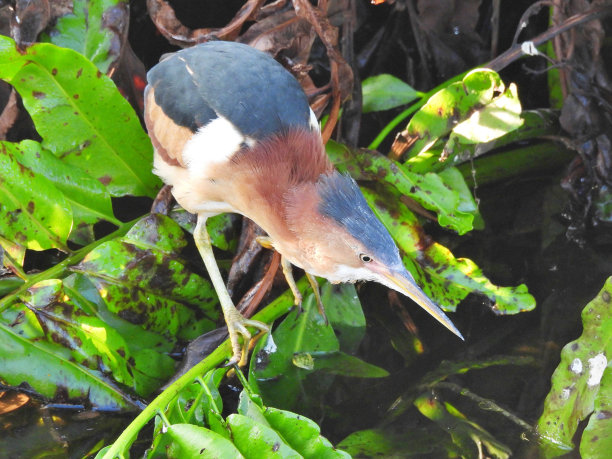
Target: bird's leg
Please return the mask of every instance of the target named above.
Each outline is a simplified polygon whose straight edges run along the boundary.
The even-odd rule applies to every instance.
[[[328,321],[325,311],[323,303],[321,299],[319,285],[315,277],[309,273],[305,272],[306,276],[313,290],[317,304],[318,309],[320,313],[324,319],[327,325]]]
[[[294,297],[294,304],[298,309],[298,313],[302,313],[302,300],[303,298],[298,288],[292,273],[292,267],[289,261],[281,254],[281,265],[283,273],[292,293]],[[255,239],[263,247],[269,249],[274,249],[274,247],[271,238],[264,236],[260,236]]]
[[[262,322],[245,318],[235,307],[225,285],[214,256],[209,235],[206,228],[206,218],[202,216],[198,216],[197,223],[194,232],[194,240],[205,265],[220,302],[228,329],[232,350],[232,356],[228,364],[237,364],[241,366],[245,365],[248,352],[249,344],[252,338],[251,334],[246,327],[249,326],[255,327],[263,332],[269,332],[269,327]],[[243,336],[243,345],[240,344],[239,335]]]
[[[301,293],[298,288],[292,273],[292,267],[289,261],[285,257],[281,255],[281,265],[283,273],[288,284],[294,296],[294,304],[298,309],[298,313],[302,313],[302,297]]]
[[[281,267],[286,280],[294,296],[294,305],[298,307],[298,312],[302,313],[302,300],[303,298],[298,288],[292,273],[292,264],[281,253]],[[314,276],[306,272],[305,273],[307,278],[313,290],[319,311],[325,320],[326,323],[328,323],[321,297],[318,283]],[[272,249],[274,248],[271,238],[263,236],[256,237],[257,242],[265,248]]]

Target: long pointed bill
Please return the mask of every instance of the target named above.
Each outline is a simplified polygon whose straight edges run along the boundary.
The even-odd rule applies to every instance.
[[[381,273],[388,282],[384,282],[389,287],[409,297],[418,304],[448,329],[463,340],[465,339],[452,322],[438,306],[431,301],[431,300],[416,283],[408,271],[404,270],[402,271],[391,271]]]

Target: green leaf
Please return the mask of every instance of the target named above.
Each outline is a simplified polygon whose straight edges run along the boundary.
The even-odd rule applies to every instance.
[[[177,338],[192,339],[214,328],[219,313],[215,293],[208,281],[191,272],[180,258],[168,251],[170,247],[182,248],[186,242],[179,226],[167,217],[156,214],[144,218],[132,228],[124,238],[110,241],[99,246],[87,255],[73,270],[86,275],[95,285],[110,311],[131,322],[161,335],[174,342]]]
[[[100,72],[91,62],[77,52],[45,43],[32,45],[23,53],[16,52],[14,43],[9,37],[0,37],[0,78],[12,84],[19,93],[43,140],[42,146],[67,163],[79,167],[106,186],[111,195],[118,196],[129,194],[153,196],[160,183],[152,173],[152,150],[151,143],[129,103],[123,98],[111,80]]]
[[[605,370],[600,384],[600,388],[594,401],[594,407],[593,412],[583,433],[580,445],[580,454],[583,459],[606,459],[609,455],[612,448],[612,372],[609,367]]]
[[[88,175],[81,169],[63,162],[47,150],[43,149],[39,143],[29,140],[25,140],[15,146],[15,157],[19,163],[31,169],[34,173],[42,175],[52,182],[58,190],[62,192],[70,204],[72,209],[75,227],[87,224],[95,223],[103,219],[117,224],[121,224],[114,216],[110,196],[103,184]]]
[[[356,352],[366,332],[366,321],[361,304],[354,285],[346,283],[342,284],[335,284],[325,283],[321,289],[321,297],[323,305],[331,304],[333,307],[326,307],[326,314],[329,322],[332,326],[339,340],[340,349],[345,352],[351,353]]]
[[[440,435],[440,431],[434,427],[428,427],[401,431],[395,431],[388,428],[357,431],[351,434],[340,442],[337,446],[355,457],[371,458],[375,457],[395,459],[433,457],[459,457],[459,451],[447,435]]]
[[[172,439],[167,452],[169,458],[185,459],[200,458],[207,458],[211,459],[216,458],[223,459],[240,458],[244,457],[236,447],[230,441],[216,433],[199,426],[188,424],[175,424],[168,427],[165,434]]]
[[[323,317],[319,314],[313,293],[304,296],[303,306],[304,311],[300,314],[293,310],[274,331],[259,342],[256,347],[251,362],[249,382],[259,390],[267,404],[289,409],[296,405],[300,395],[304,390],[304,380],[311,371],[303,366],[297,366],[295,360],[296,356],[318,352],[338,351],[340,346],[331,326],[325,323]],[[325,305],[327,311],[335,306],[335,302],[328,301]],[[317,377],[319,383],[323,383],[323,379]]]
[[[489,142],[519,128],[524,123],[520,115],[522,110],[515,83],[511,84],[505,92],[499,96],[495,98],[483,108],[472,113],[470,117],[453,127],[451,137],[448,142],[455,141],[466,144],[475,143],[484,143]]]
[[[87,316],[72,304],[62,288],[62,282],[56,278],[33,285],[22,299],[35,315],[44,332],[46,339],[51,342],[56,342],[69,351],[73,361],[88,368],[112,375],[113,379],[127,386],[131,386],[133,382],[132,374],[128,369],[127,362],[131,357],[127,344],[120,335],[97,318]]]
[[[364,196],[377,216],[381,220],[406,256],[403,257],[404,263],[427,295],[445,310],[454,311],[458,303],[470,293],[475,292],[483,294],[493,302],[492,310],[497,314],[514,314],[535,309],[535,299],[528,292],[526,286],[522,284],[517,287],[499,287],[490,282],[472,260],[465,258],[456,259],[447,248],[424,237],[423,231],[416,218],[400,200],[392,195],[384,198],[369,189],[362,189]],[[418,266],[414,260],[419,260]]]
[[[17,159],[20,152],[19,147],[9,142],[0,142],[0,234],[5,238],[16,242],[32,250],[43,250],[51,248],[60,248],[66,250],[66,240],[72,228],[73,218],[71,207],[68,201],[49,179],[21,164]]]
[[[138,325],[133,324],[110,312],[95,286],[85,275],[75,273],[70,275],[63,279],[63,288],[74,304],[91,316],[95,316],[107,324],[123,336],[129,344],[131,350],[135,352],[142,350],[153,349],[162,353],[172,352],[173,344],[158,334],[145,330]]]
[[[49,33],[48,40],[55,45],[75,50],[86,57],[97,66],[100,71],[106,74],[113,63],[119,59],[122,46],[121,41],[124,30],[116,30],[116,23],[110,26],[108,17],[116,17],[122,15],[127,15],[129,4],[126,0],[73,0],[73,12],[59,18]]]
[[[368,363],[358,358],[339,351],[335,352],[316,353],[310,354],[313,359],[313,370],[322,370],[327,372],[333,374],[351,377],[366,378],[382,378],[390,375],[387,371],[377,366]]]
[[[315,422],[305,417],[289,411],[268,407],[263,413],[265,418],[272,428],[276,430],[287,442],[290,446],[306,459],[311,458],[315,459],[338,458],[351,458],[348,454],[343,451],[335,449],[331,443],[324,437],[320,435],[320,428]]]
[[[610,391],[611,376],[608,364],[612,356],[612,277],[607,279],[601,291],[582,311],[583,333],[578,339],[567,344],[561,352],[561,361],[552,377],[552,386],[544,404],[544,410],[538,422],[537,430],[542,441],[541,447],[544,457],[553,457],[564,454],[573,449],[573,440],[579,422],[592,415],[581,443],[581,448],[593,455],[583,457],[595,457],[606,449],[599,449],[599,444],[609,444],[611,433],[609,429],[597,441],[598,445],[587,446],[587,440],[592,440],[597,432],[604,426],[609,425]]]
[[[327,152],[338,169],[342,171],[348,171],[354,178],[359,179],[382,181],[392,186],[404,195],[413,199],[424,207],[437,213],[439,224],[453,229],[462,235],[473,229],[474,218],[479,214],[471,193],[466,192],[467,186],[462,178],[455,176],[453,181],[445,180],[437,174],[429,173],[423,175],[410,172],[408,168],[376,152],[357,150],[352,151],[342,145],[329,141],[326,146]]]
[[[232,414],[227,418],[227,422],[231,430],[235,445],[240,451],[244,455],[250,458],[301,458],[302,456],[289,446],[275,430],[248,417],[240,414]]]
[[[6,385],[17,386],[26,383],[42,396],[51,399],[58,397],[65,402],[79,403],[86,399],[95,407],[99,409],[114,410],[134,408],[130,399],[113,384],[110,380],[99,373],[88,369],[71,361],[71,356],[62,345],[43,341],[44,335],[34,314],[25,307],[17,305],[1,314],[0,331],[0,377]]]
[[[19,287],[24,283],[23,279],[11,276],[9,277],[0,277],[0,297],[5,295]]]
[[[479,124],[482,116],[484,123],[483,132],[488,133],[485,137],[489,140],[512,130],[520,125],[520,119],[516,113],[516,104],[518,100],[515,89],[511,89],[507,93],[501,79],[497,73],[488,69],[477,69],[470,72],[459,82],[452,83],[432,96],[427,102],[412,118],[403,134],[406,140],[410,145],[409,156],[413,157],[427,150],[440,138],[448,134],[465,120],[473,119],[465,125],[464,135],[479,137],[478,130],[471,127]],[[485,108],[493,103],[490,109]]]
[[[366,78],[362,83],[362,93],[363,97],[362,108],[363,113],[386,110],[407,104],[423,96],[423,94],[417,91],[406,83],[394,76],[387,74],[382,74]]]

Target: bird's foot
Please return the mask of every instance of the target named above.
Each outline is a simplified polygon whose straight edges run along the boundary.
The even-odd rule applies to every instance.
[[[227,364],[228,366],[236,364],[241,367],[247,364],[249,352],[255,344],[262,336],[270,331],[269,325],[259,321],[246,318],[235,308],[227,314],[225,318],[228,329],[232,351],[232,356]],[[254,337],[246,327],[254,327],[260,331]],[[242,343],[239,341],[242,336]]]
[[[319,285],[315,277],[309,273],[305,273],[308,280],[310,284],[316,299],[317,305],[319,312],[323,317],[325,321],[325,325],[329,323],[326,315],[323,303],[321,297],[320,292]]]

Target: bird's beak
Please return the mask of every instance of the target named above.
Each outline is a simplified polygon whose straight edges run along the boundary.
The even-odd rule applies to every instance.
[[[448,329],[463,340],[465,339],[452,322],[445,314],[423,291],[416,283],[410,273],[402,267],[400,270],[394,270],[386,271],[381,273],[387,281],[385,284],[391,288],[409,297],[418,304]]]

